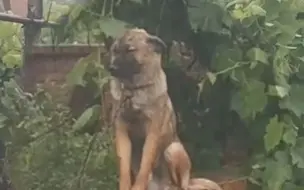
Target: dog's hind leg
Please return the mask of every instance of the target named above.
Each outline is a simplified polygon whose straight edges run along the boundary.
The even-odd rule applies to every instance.
[[[166,161],[168,164],[169,171],[171,176],[171,178],[174,184],[180,187],[181,189],[186,190],[188,187],[190,178],[191,162],[189,156],[181,142],[172,142],[166,149],[164,153]]]

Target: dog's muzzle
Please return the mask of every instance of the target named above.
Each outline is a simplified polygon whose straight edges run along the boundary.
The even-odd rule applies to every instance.
[[[112,64],[108,65],[107,69],[110,73],[112,76],[120,78],[126,78],[124,79],[131,78],[136,74],[139,73],[140,69],[140,67],[138,65],[134,64],[129,64],[125,62],[124,64]]]
[[[127,73],[125,73],[125,69],[120,67],[121,66],[119,66],[115,64],[111,64],[107,66],[107,70],[109,71],[112,76],[117,77],[125,77],[123,76]]]
[[[117,72],[118,68],[116,65],[111,64],[111,65],[108,66],[108,70],[111,74]]]

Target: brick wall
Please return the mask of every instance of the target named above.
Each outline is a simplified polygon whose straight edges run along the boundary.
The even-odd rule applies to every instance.
[[[13,13],[17,15],[22,17],[26,17],[27,15],[28,0],[10,0],[10,6]]]
[[[26,59],[24,66],[21,71],[20,76],[20,82],[23,87],[26,91],[31,92],[35,90],[38,84],[44,89],[51,94],[55,101],[67,104],[72,107],[73,111],[78,115],[77,113],[82,111],[87,102],[93,98],[92,93],[90,93],[90,89],[86,89],[79,87],[73,89],[65,84],[66,76],[81,57],[85,57],[86,56],[101,46],[95,45],[66,45],[64,46],[55,47],[49,46],[37,46],[33,47]]]

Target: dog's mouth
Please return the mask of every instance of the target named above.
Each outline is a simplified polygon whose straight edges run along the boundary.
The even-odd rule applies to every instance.
[[[125,78],[126,73],[122,71],[122,69],[110,67],[109,69],[108,67],[108,70],[112,76],[120,78],[119,77]]]

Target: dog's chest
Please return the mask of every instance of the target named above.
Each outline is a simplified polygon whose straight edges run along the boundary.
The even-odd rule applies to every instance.
[[[145,97],[141,98],[137,97],[131,97],[125,96],[123,101],[121,105],[120,116],[124,121],[128,123],[128,129],[130,134],[138,137],[144,137],[146,134],[148,123],[153,116],[153,110],[142,100],[146,98]]]
[[[130,90],[124,89],[122,85],[116,80],[112,80],[111,83],[111,93],[113,97],[119,104],[118,112],[117,116],[125,122],[127,123],[130,133],[136,136],[145,136],[146,134],[148,124],[153,118],[159,109],[159,105],[157,103],[162,95],[160,94],[164,94],[164,90],[157,91],[153,88],[147,88],[134,90]]]
[[[111,94],[115,100],[119,101],[122,108],[124,108],[124,111],[137,112],[141,110],[144,110],[148,103],[151,102],[151,97],[147,92],[143,91],[140,90],[136,91],[129,90],[122,88],[122,86],[119,82],[115,80],[111,80],[110,83],[110,88]]]
[[[143,91],[135,91],[123,90],[122,93],[122,99],[121,97],[122,103],[122,107],[128,112],[140,112],[142,113],[147,112],[147,109],[153,100],[153,98],[149,97],[149,95],[147,92]]]

